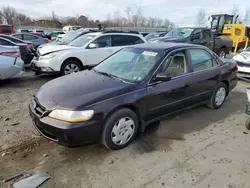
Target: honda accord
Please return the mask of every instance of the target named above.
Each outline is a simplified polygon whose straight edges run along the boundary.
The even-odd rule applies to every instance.
[[[95,142],[99,140],[108,148],[114,150],[123,148],[130,144],[136,135],[144,131],[146,126],[151,123],[160,119],[165,116],[196,105],[205,103],[209,108],[216,109],[221,107],[230,91],[237,85],[237,66],[234,60],[221,59],[213,52],[205,47],[191,44],[173,43],[164,43],[162,44],[141,44],[125,48],[107,58],[93,68],[77,73],[52,80],[41,87],[34,96],[29,107],[31,117],[35,126],[40,133],[45,137],[60,144],[67,146],[75,146]]]

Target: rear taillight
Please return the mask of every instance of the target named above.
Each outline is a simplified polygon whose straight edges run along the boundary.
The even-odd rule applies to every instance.
[[[49,42],[48,39],[44,39],[44,43],[48,43]]]
[[[16,57],[20,57],[20,52],[19,51],[16,51],[12,52],[1,52],[0,55],[9,56]]]

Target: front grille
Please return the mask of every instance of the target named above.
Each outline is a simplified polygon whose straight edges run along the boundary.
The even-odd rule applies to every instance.
[[[244,63],[236,61],[237,65],[241,67],[250,67],[250,63]]]
[[[34,110],[36,114],[40,116],[40,117],[44,115],[46,111],[47,110],[34,99],[32,101]]]

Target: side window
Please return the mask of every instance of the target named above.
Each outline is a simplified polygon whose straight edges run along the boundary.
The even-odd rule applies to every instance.
[[[141,38],[136,36],[122,35],[113,35],[112,38],[112,46],[124,46],[137,44],[144,43],[144,42]]]
[[[212,38],[211,33],[211,31],[209,30],[203,30],[203,35],[204,39],[211,39]]]
[[[4,40],[5,39],[0,39],[0,45],[9,46],[13,46],[13,44],[8,41]]]
[[[218,64],[215,60],[212,55],[207,52],[206,50],[200,49],[190,49],[189,52],[190,52],[191,60],[193,68],[194,73],[195,72],[211,68],[212,67],[217,66]]]
[[[192,40],[201,40],[202,38],[202,30],[201,29],[197,29],[193,32],[192,36]]]
[[[168,56],[168,57],[164,63],[162,64],[163,66],[161,70],[164,70],[161,72],[167,72],[169,73],[171,77],[175,77],[189,72],[188,69],[185,53],[184,51],[182,52],[177,52]]]
[[[37,37],[30,35],[24,35],[24,40],[33,40],[37,39]]]
[[[9,26],[2,26],[2,33],[11,33],[11,27]]]
[[[19,39],[22,39],[22,35],[18,34],[12,36]]]
[[[97,48],[111,47],[111,36],[102,36],[98,38],[94,41],[92,42],[95,43],[97,46]]]

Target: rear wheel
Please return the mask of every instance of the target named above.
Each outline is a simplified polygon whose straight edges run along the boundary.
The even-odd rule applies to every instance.
[[[68,75],[74,73],[79,72],[83,70],[81,63],[77,62],[79,61],[73,60],[66,60],[68,61],[64,62],[61,68],[61,75]]]
[[[138,122],[137,115],[132,111],[128,109],[124,108],[114,112],[107,120],[105,124],[104,128],[102,132],[102,143],[108,148],[114,150],[122,149],[123,148],[130,144],[136,135],[138,130]]]
[[[215,89],[212,96],[211,97],[209,103],[207,105],[209,108],[214,109],[219,109],[223,104],[227,95],[227,86],[223,83],[222,82],[218,84]]]

